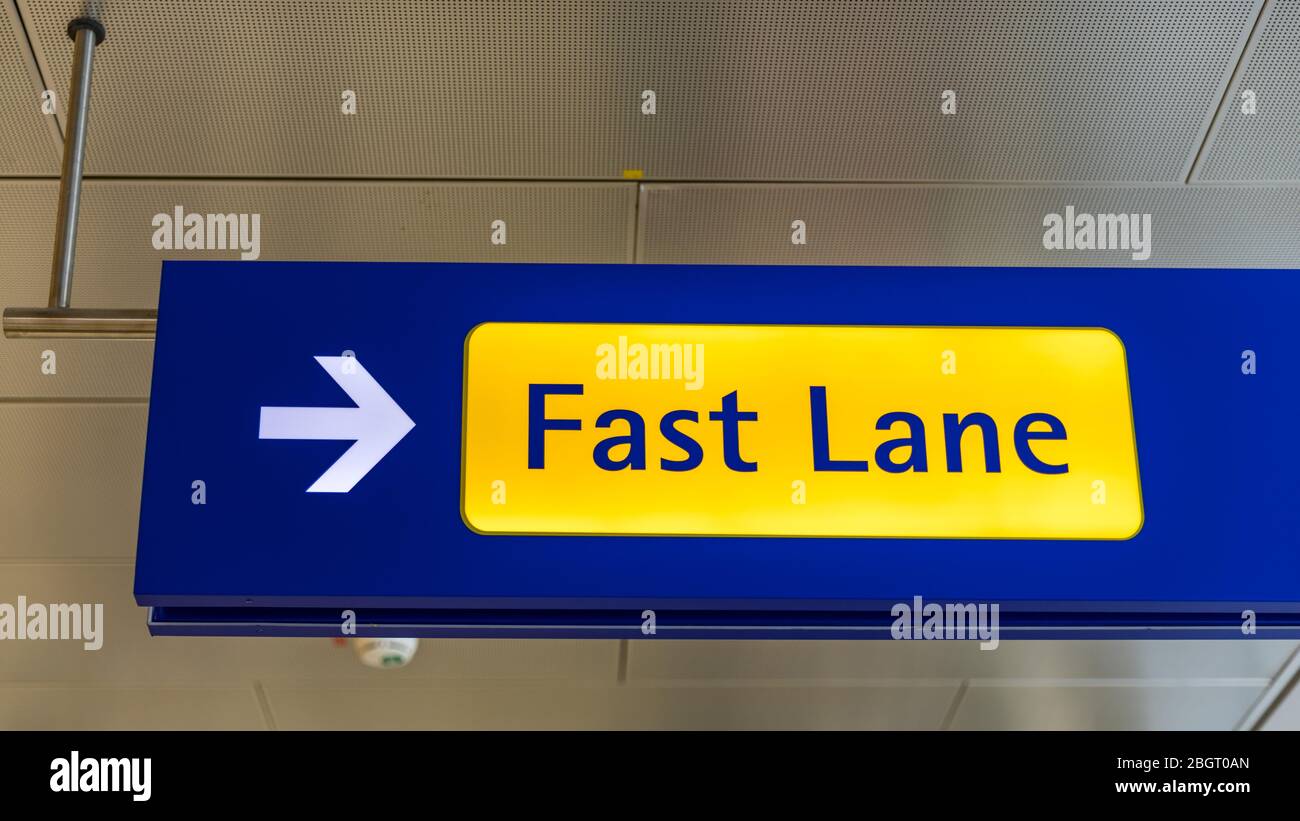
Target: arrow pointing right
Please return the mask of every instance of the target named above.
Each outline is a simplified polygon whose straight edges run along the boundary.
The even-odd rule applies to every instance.
[[[414,423],[355,357],[334,356],[325,357],[317,356],[316,360],[356,404],[355,408],[288,407],[260,407],[259,439],[322,440],[354,440],[354,444],[309,487],[306,492],[348,493],[414,427]]]

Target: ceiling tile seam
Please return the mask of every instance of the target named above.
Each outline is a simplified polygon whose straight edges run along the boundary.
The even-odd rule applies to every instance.
[[[635,184],[641,193],[664,187],[765,188],[833,188],[900,189],[906,188],[1032,190],[1057,189],[1119,189],[1174,190],[1224,188],[1253,188],[1268,189],[1300,187],[1300,179],[1254,180],[1194,180],[1190,182],[1139,182],[1120,180],[999,181],[985,182],[953,181],[910,181],[806,180],[796,181],[735,179],[731,180],[664,179]],[[379,185],[481,188],[496,186],[555,187],[588,187],[600,190],[629,184],[614,180],[467,178],[382,178],[348,177],[284,178],[256,177],[121,177],[86,175],[85,181],[100,184],[141,185],[198,185],[214,187],[248,185],[272,187],[283,184],[321,185]],[[59,176],[41,175],[0,174],[0,184],[11,183],[57,184]]]
[[[254,694],[265,729],[269,731],[275,731],[278,729],[271,706],[268,695],[262,681],[256,680],[251,683]]]
[[[20,42],[28,74],[35,87],[38,100],[44,91],[52,90],[47,79],[52,75],[37,46],[31,28],[27,26],[25,13],[16,0],[4,0],[7,15],[10,19]],[[56,105],[54,114],[47,116],[47,130],[51,136],[56,168],[61,165],[63,149],[63,126],[62,117]],[[58,101],[63,99],[59,90],[54,90]]]
[[[633,183],[613,180],[562,179],[334,177],[215,177],[193,176],[154,177],[86,175],[83,179],[88,183],[130,185],[197,185],[214,187],[245,185],[273,187],[285,184],[311,186],[349,185],[440,186],[455,188],[480,188],[494,186],[515,186],[532,188],[567,187],[600,190],[620,190],[627,186],[641,191],[666,186],[800,188],[928,188],[1029,190],[1071,188],[1105,189],[1116,188],[1163,190],[1184,190],[1190,187],[1243,187],[1276,188],[1300,186],[1300,179],[1180,181],[1084,180],[1013,180],[991,181],[855,180],[689,179],[664,179]],[[0,182],[56,183],[60,178],[43,175],[0,174]]]
[[[270,187],[287,184],[308,185],[360,184],[373,185],[436,185],[472,188],[509,185],[534,188],[549,188],[564,186],[597,190],[619,191],[634,187],[636,183],[613,179],[579,178],[511,178],[489,177],[388,177],[366,176],[286,176],[122,175],[85,174],[82,179],[87,182],[150,185],[189,184],[218,186],[227,185],[264,185]],[[33,179],[29,176],[19,179]]]
[[[164,174],[153,175],[133,174],[85,173],[82,179],[89,181],[150,183],[154,182],[233,183],[336,183],[340,182],[385,184],[416,183],[475,185],[483,184],[552,186],[557,185],[618,186],[637,184],[610,177],[394,176],[360,175],[255,175],[251,176]],[[1187,181],[1181,178],[1171,179],[1134,180],[1130,178],[1045,178],[1023,179],[975,178],[872,178],[764,177],[676,177],[666,176],[642,181],[641,184],[754,185],[804,185],[925,186],[932,187],[955,186],[986,187],[1052,186],[1186,187]],[[0,179],[50,179],[39,175],[0,175]]]
[[[1203,676],[1134,678],[1130,676],[1073,678],[1051,677],[1012,677],[1000,678],[976,676],[971,678],[969,683],[972,688],[986,689],[1067,688],[1092,689],[1149,689],[1170,688],[1189,689],[1214,688],[1254,689],[1267,687],[1273,679],[1257,676],[1219,676]]]
[[[946,731],[950,730],[961,706],[969,689],[970,679],[963,679],[956,692],[944,716],[938,729],[942,731]]]
[[[1193,183],[1202,166],[1203,161],[1212,147],[1237,84],[1264,29],[1264,25],[1273,8],[1272,0],[1262,0],[1261,6],[1254,22],[1246,36],[1232,70],[1225,79],[1225,84],[1221,86],[1221,94],[1220,99],[1204,132],[1198,148],[1186,169],[1185,182],[1189,184]]]
[[[0,566],[19,567],[91,566],[104,567],[134,567],[135,559],[132,550],[132,555],[86,557],[0,556]]]
[[[866,182],[849,180],[817,181],[695,180],[669,180],[644,181],[643,188],[649,190],[675,188],[740,188],[763,189],[798,188],[808,189],[825,188],[895,189],[1028,190],[1091,189],[1101,190],[1130,189],[1161,191],[1185,191],[1191,188],[1242,186],[1273,188],[1295,187],[1300,185],[1300,180],[1282,180],[1262,182],[1238,181],[1233,183],[1205,182],[1190,185],[1181,181],[1140,182],[1119,180],[1111,181],[1078,180],[1044,181],[1011,181],[989,182],[951,181],[934,182],[912,181],[872,181]]]
[[[141,405],[147,406],[149,402],[148,394],[137,396],[49,396],[34,394],[27,396],[0,396],[0,407],[24,405],[39,405],[43,406],[58,405],[80,406],[87,405],[124,405],[128,406]],[[109,341],[108,345],[121,345],[119,341]]]
[[[376,686],[395,691],[438,691],[467,690],[527,691],[543,687],[553,689],[614,691],[619,687],[603,678],[587,677],[581,673],[547,677],[505,673],[493,676],[479,674],[459,675],[454,673],[442,674],[423,673],[406,675],[399,681],[370,679],[365,673],[335,671],[315,673],[264,672],[217,679],[235,686],[255,682],[268,692],[279,690],[348,690],[367,689]],[[240,637],[248,641],[320,641],[299,637],[265,638]],[[438,641],[476,641],[476,639],[443,639]]]
[[[636,684],[624,688],[614,682],[580,678],[558,678],[480,677],[461,679],[453,677],[437,678],[424,676],[405,679],[401,682],[369,682],[364,679],[335,677],[325,678],[274,678],[264,679],[269,691],[291,692],[298,691],[320,691],[367,692],[378,690],[396,692],[413,691],[445,694],[456,691],[526,693],[541,690],[581,693],[657,692],[764,691],[816,690],[869,691],[892,690],[912,694],[921,686],[933,690],[951,689],[955,692],[959,686],[959,680],[953,680],[941,686],[921,684],[914,680],[900,680],[888,685],[861,684],[824,686],[818,683],[806,681],[787,685],[770,681],[729,682],[725,684]]]
[[[1160,190],[1221,187],[1256,188],[1300,187],[1300,179],[1252,180],[1193,180],[1189,182],[1163,181],[1100,180],[970,181],[958,180],[936,181],[906,180],[814,180],[734,179],[721,180],[681,179],[667,178],[640,183],[640,191],[658,186],[767,187],[784,187],[935,188],[1000,189],[1115,188]],[[114,184],[209,185],[213,186],[302,184],[307,185],[417,185],[461,187],[522,186],[553,187],[563,186],[600,188],[629,185],[617,180],[565,179],[481,178],[304,177],[290,178],[268,177],[209,177],[197,176],[141,177],[87,175],[82,178],[88,182]],[[0,173],[0,184],[8,182],[57,183],[61,179],[55,175]]]
[[[0,692],[7,690],[42,689],[104,691],[108,690],[125,691],[183,691],[248,692],[248,684],[235,681],[228,683],[194,683],[178,682],[160,683],[89,681],[85,679],[36,679],[32,680],[0,679]]]
[[[940,689],[950,687],[1021,689],[1025,688],[1064,687],[1099,689],[1141,687],[1157,687],[1201,688],[1205,687],[1262,688],[1272,679],[1263,675],[1250,676],[1230,675],[1141,676],[1130,670],[1128,675],[1100,676],[1039,676],[989,673],[963,676],[955,670],[953,675],[894,675],[879,677],[835,675],[792,677],[759,674],[706,678],[675,677],[671,674],[637,674],[633,669],[626,684],[633,688],[714,688],[745,687],[786,688],[811,687],[837,689],[875,689],[908,686]]]
[[[1240,730],[1258,730],[1262,728],[1280,705],[1289,697],[1300,697],[1300,646],[1297,646],[1256,700],[1244,714],[1235,729]]]
[[[528,694],[539,690],[562,691],[570,693],[618,693],[621,687],[614,681],[576,677],[530,677],[508,676],[485,677],[481,676],[466,677],[421,675],[386,681],[333,675],[326,677],[273,677],[261,679],[269,691],[292,692],[312,691],[369,692],[377,690],[396,692],[431,692],[443,694],[456,691],[523,693]]]
[[[736,675],[714,678],[683,678],[670,675],[640,674],[631,672],[626,682],[619,683],[629,689],[664,690],[686,689],[692,690],[743,689],[779,690],[784,689],[866,690],[921,688],[941,690],[959,688],[964,680],[957,676],[941,676],[921,675],[908,677],[900,675],[877,678],[844,676],[802,677],[757,674],[746,676]]]
[[[646,227],[645,223],[649,204],[645,201],[646,193],[645,185],[638,181],[636,189],[634,211],[635,227],[633,233],[633,242],[631,248],[631,262],[638,264],[643,263],[645,255],[644,242]]]

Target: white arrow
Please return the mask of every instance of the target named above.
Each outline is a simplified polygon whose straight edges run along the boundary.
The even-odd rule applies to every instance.
[[[260,407],[259,439],[320,440],[355,440],[354,444],[323,474],[308,488],[308,492],[347,493],[414,427],[414,423],[353,356],[316,356],[316,360],[356,404],[355,408],[290,407]]]

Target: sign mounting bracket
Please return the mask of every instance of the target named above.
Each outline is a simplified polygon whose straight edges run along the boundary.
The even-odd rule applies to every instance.
[[[106,31],[102,23],[90,17],[79,17],[69,23],[67,32],[74,45],[68,127],[64,142],[58,213],[48,306],[44,308],[5,308],[3,315],[3,334],[10,338],[66,338],[151,339],[155,335],[157,311],[152,309],[95,309],[73,308],[71,304],[72,280],[89,114],[94,49],[106,39]]]

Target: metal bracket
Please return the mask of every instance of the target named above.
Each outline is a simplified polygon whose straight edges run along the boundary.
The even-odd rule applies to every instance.
[[[71,293],[90,101],[94,49],[107,38],[104,26],[93,18],[81,17],[70,21],[67,31],[74,44],[68,127],[65,135],[58,212],[48,306],[41,308],[6,308],[3,314],[3,329],[5,337],[76,338],[154,338],[157,310],[75,309],[71,307]]]

